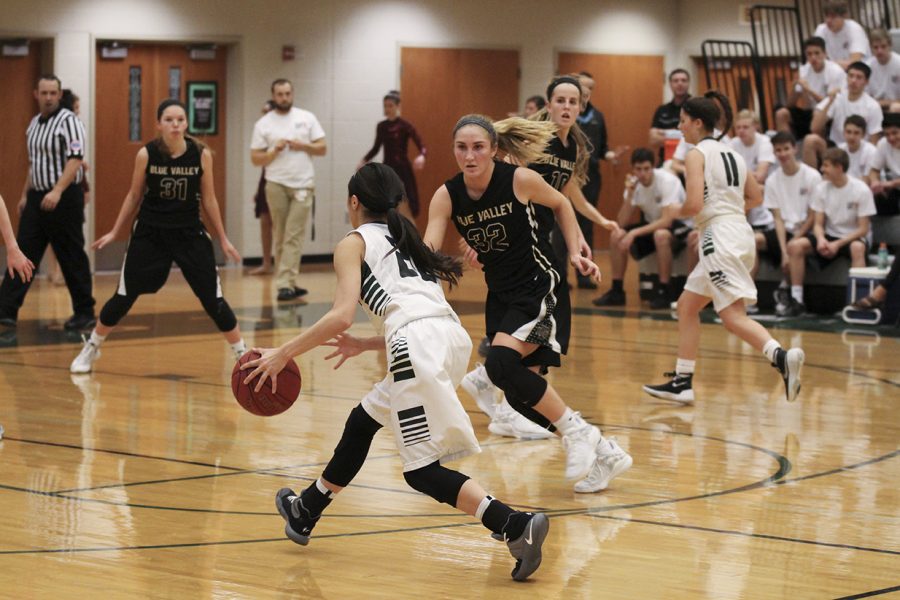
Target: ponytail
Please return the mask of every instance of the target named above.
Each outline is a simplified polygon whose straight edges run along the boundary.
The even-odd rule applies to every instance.
[[[426,278],[436,278],[447,282],[452,286],[457,284],[462,272],[462,265],[459,260],[438,252],[432,251],[423,241],[416,227],[397,210],[398,203],[405,197],[405,189],[402,181],[392,168],[381,163],[367,163],[352,176],[348,184],[348,194],[357,196],[369,218],[384,218],[395,245],[387,255],[398,252],[412,260],[420,274]]]
[[[475,125],[485,130],[488,134],[492,147],[496,147],[501,151],[508,155],[518,164],[526,164],[538,162],[542,159],[546,159],[545,148],[557,131],[556,125],[548,121],[544,122],[514,117],[495,122],[491,121],[489,117],[477,114],[469,114],[460,118],[453,130],[453,136],[462,128],[469,125]]]
[[[717,126],[720,119],[724,116],[725,122],[721,133],[716,139],[720,141],[727,131],[731,129],[733,122],[733,114],[730,102],[727,96],[715,90],[709,90],[701,97],[690,98],[682,105],[682,109],[690,118],[701,120],[708,134],[712,135]]]
[[[721,140],[727,132],[731,130],[733,123],[733,112],[729,98],[718,90],[708,90],[703,97],[716,101],[722,111],[724,111],[724,116],[725,122],[720,135],[715,139]]]

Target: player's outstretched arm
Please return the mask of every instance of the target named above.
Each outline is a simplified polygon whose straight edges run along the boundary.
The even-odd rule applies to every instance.
[[[141,148],[136,156],[131,186],[124,200],[112,230],[99,238],[90,246],[94,249],[101,249],[119,237],[133,221],[142,202],[146,177],[145,175],[149,158],[146,148]]]
[[[340,357],[338,361],[334,366],[334,369],[338,369],[347,359],[360,354],[366,351],[378,350],[385,351],[385,338],[382,336],[374,336],[366,338],[359,338],[347,333],[340,333],[333,339],[324,343],[323,346],[330,346],[335,348],[334,352],[325,357],[326,361],[336,357]]]
[[[22,252],[19,247],[11,225],[9,215],[4,200],[0,196],[0,237],[4,241],[7,252],[7,266],[10,276],[14,277],[17,272],[24,283],[31,280],[34,269],[34,265]]]
[[[277,348],[254,348],[261,356],[242,365],[242,370],[253,369],[244,380],[245,385],[258,376],[258,381],[255,390],[260,390],[266,379],[271,379],[273,392],[276,392],[277,376],[290,359],[305,353],[342,333],[352,325],[358,303],[361,284],[361,265],[365,251],[365,244],[361,236],[354,234],[346,237],[337,245],[334,255],[334,265],[337,278],[337,284],[333,306],[326,314],[307,330]]]
[[[442,185],[435,193],[429,206],[427,227],[423,239],[424,243],[434,251],[440,251],[446,234],[447,223],[451,220],[452,205],[452,201],[446,186]]]

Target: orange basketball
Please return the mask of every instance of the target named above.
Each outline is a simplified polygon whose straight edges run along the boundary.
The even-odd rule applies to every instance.
[[[242,383],[252,370],[241,371],[240,367],[247,362],[259,358],[260,354],[249,350],[236,363],[233,369],[231,381],[233,393],[239,404],[250,413],[261,416],[271,416],[279,414],[291,407],[298,397],[301,389],[301,375],[298,367],[294,360],[289,360],[284,369],[277,375],[277,392],[273,393],[270,378],[266,381],[258,392],[253,390],[258,382],[258,378],[252,380],[250,386]]]

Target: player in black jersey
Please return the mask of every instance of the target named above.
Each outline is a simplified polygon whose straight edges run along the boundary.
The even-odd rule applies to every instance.
[[[575,77],[561,76],[553,79],[547,87],[548,105],[531,118],[538,121],[550,121],[558,127],[556,133],[544,149],[545,155],[528,164],[528,168],[539,173],[545,181],[572,201],[574,208],[593,222],[613,231],[618,230],[618,224],[604,217],[583,195],[582,188],[586,178],[591,145],[575,121],[580,109],[581,90],[579,81]],[[520,406],[518,412],[503,398],[494,404],[495,392],[484,366],[476,363],[476,368],[463,379],[462,386],[491,418],[488,428],[493,434],[528,439],[550,437],[554,428],[547,419],[532,409]],[[566,273],[568,268],[567,249],[553,211],[548,206],[535,205],[534,209],[537,219],[539,241],[544,244],[552,244],[555,270],[562,276],[562,284],[556,297],[556,339],[560,345],[562,354],[567,353],[570,334],[571,308]],[[597,445],[595,463],[587,479],[576,484],[575,489],[580,492],[595,492],[606,488],[610,480],[631,466],[632,460],[612,438]],[[590,252],[579,227],[579,245],[584,247],[584,252]]]
[[[595,223],[611,231],[619,229],[616,221],[605,218],[583,195],[582,188],[587,180],[587,172],[591,149],[589,141],[576,122],[576,118],[580,111],[581,89],[578,79],[569,75],[553,78],[547,89],[548,105],[531,118],[537,120],[549,120],[558,126],[557,134],[544,150],[548,157],[527,165],[531,169],[537,171],[547,182],[570,200],[577,211]],[[548,209],[539,206],[534,208],[538,215],[541,234],[550,236],[562,279],[567,280],[567,255],[565,243],[552,212]]]
[[[459,120],[454,129],[454,154],[462,172],[437,190],[431,202],[425,240],[432,248],[441,247],[449,220],[474,250],[483,267],[488,289],[486,305],[486,331],[493,341],[484,365],[491,381],[505,393],[510,404],[518,410],[535,410],[557,428],[567,449],[566,476],[571,479],[583,477],[590,470],[595,458],[595,447],[602,439],[599,430],[586,422],[563,402],[559,395],[537,371],[550,366],[559,366],[561,347],[556,338],[556,312],[561,279],[553,264],[550,249],[538,236],[534,204],[549,206],[554,212],[566,239],[570,262],[585,276],[599,278],[599,269],[585,254],[579,242],[579,229],[570,203],[533,171],[494,160],[499,148],[524,164],[537,160],[556,129],[555,125],[512,118],[495,124],[481,115],[467,115]]]
[[[70,367],[71,373],[88,373],[99,356],[99,347],[113,329],[128,312],[140,294],[157,292],[165,283],[173,262],[178,265],[191,288],[230,345],[237,358],[247,351],[234,313],[222,295],[211,239],[200,220],[201,203],[227,257],[240,262],[240,256],[225,234],[215,195],[212,153],[195,139],[185,135],[187,120],[185,108],[179,101],[170,99],[162,102],[157,111],[159,137],[138,150],[131,184],[112,230],[95,241],[91,248],[101,249],[119,237],[137,213],[117,290],[101,311],[97,326]]]

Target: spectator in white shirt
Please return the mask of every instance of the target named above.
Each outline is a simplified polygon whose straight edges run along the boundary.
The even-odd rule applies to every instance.
[[[813,227],[813,214],[810,210],[810,202],[815,189],[823,181],[818,171],[796,159],[796,140],[789,132],[779,132],[772,139],[774,153],[780,167],[773,172],[765,182],[764,207],[772,212],[775,225],[774,230],[777,243],[767,244],[767,254],[773,265],[782,270],[783,278],[775,297],[777,311],[782,311],[789,303],[789,294],[790,277],[787,243],[795,237],[804,237]]]
[[[798,76],[792,84],[792,90],[785,106],[778,108],[775,114],[776,130],[794,133],[796,140],[809,134],[814,107],[832,92],[837,93],[846,83],[846,72],[836,63],[827,59],[824,40],[818,36],[804,40],[803,47],[806,63],[800,66]]]
[[[828,0],[823,4],[823,9],[825,21],[817,26],[814,35],[821,37],[825,40],[828,58],[838,63],[842,68],[846,69],[854,62],[863,60],[868,57],[869,45],[865,30],[860,24],[848,17],[849,11],[848,2],[841,0]]]
[[[780,316],[800,316],[806,311],[803,302],[803,287],[807,256],[813,255],[821,267],[825,267],[840,255],[851,259],[851,267],[865,267],[871,218],[876,212],[872,191],[861,181],[848,176],[849,158],[846,152],[838,148],[831,148],[826,151],[823,157],[822,171],[824,181],[817,187],[810,206],[814,212],[813,232],[803,237],[796,237],[787,244],[790,265],[791,285],[791,300]]]
[[[325,156],[327,149],[324,131],[313,113],[293,106],[293,86],[287,79],[277,79],[272,83],[271,90],[274,109],[258,120],[254,126],[251,142],[251,160],[254,165],[265,167],[266,186],[265,191],[273,226],[274,253],[276,258],[275,283],[278,301],[290,301],[305,295],[307,290],[297,285],[307,222],[315,199],[315,176],[311,156]]]
[[[652,150],[640,147],[631,154],[632,173],[626,177],[624,201],[618,215],[617,221],[622,228],[612,233],[610,245],[610,254],[612,262],[612,289],[592,302],[598,306],[625,306],[626,298],[623,283],[629,252],[636,261],[656,252],[658,264],[659,285],[651,302],[651,308],[668,308],[672,299],[669,287],[674,255],[687,246],[691,256],[698,257],[697,247],[698,235],[691,236],[693,225],[689,220],[683,221],[675,218],[685,200],[685,191],[678,177],[663,169],[654,168],[655,156]],[[632,223],[639,212],[640,223]]]
[[[862,116],[866,123],[866,133],[871,143],[877,143],[881,128],[883,114],[880,104],[864,91],[872,70],[864,62],[854,62],[847,70],[847,89],[831,94],[816,107],[812,121],[812,133],[806,136],[803,147],[803,160],[812,167],[817,167],[824,151],[829,147],[845,141],[843,137],[843,129],[846,118],[854,114]],[[826,140],[825,130],[829,119],[832,121],[828,140]]]
[[[873,55],[867,62],[872,71],[866,91],[879,102],[883,109],[895,112],[900,112],[900,54],[893,52],[891,37],[885,29],[877,28],[870,31],[869,38]]]
[[[868,177],[870,188],[875,195],[876,208],[879,215],[895,215],[900,213],[900,113],[891,112],[884,115],[883,126],[885,135],[877,144],[875,154],[871,162]]]
[[[772,144],[767,136],[759,132],[760,120],[756,113],[745,109],[738,113],[734,126],[736,137],[730,140],[729,145],[744,159],[749,175],[754,177],[760,185],[764,184],[775,159]],[[750,275],[755,278],[759,265],[759,253],[766,251],[768,246],[773,244],[776,240],[774,236],[774,218],[769,210],[760,205],[751,209],[747,212],[748,221],[755,232],[757,258]],[[756,305],[747,305],[748,312],[756,312]]]
[[[863,180],[867,183],[870,167],[876,153],[876,147],[864,138],[866,127],[866,121],[860,115],[851,115],[844,121],[844,142],[840,143],[837,147],[847,152],[849,157],[849,167],[847,174],[852,177]]]

